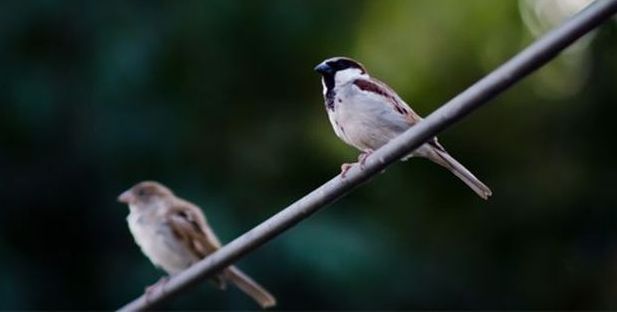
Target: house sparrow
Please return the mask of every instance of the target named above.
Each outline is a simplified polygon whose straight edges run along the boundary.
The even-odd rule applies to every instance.
[[[389,87],[384,83],[370,76],[363,65],[352,59],[344,57],[335,57],[327,59],[315,67],[315,71],[321,74],[325,104],[329,119],[336,135],[346,143],[360,150],[359,162],[362,167],[366,159],[371,153],[414,125],[422,119]],[[466,184],[482,198],[486,199],[492,194],[491,190],[461,164],[448,154],[437,138],[433,138],[401,160],[414,156],[427,158],[449,170]],[[343,177],[352,164],[343,164],[341,168]]]
[[[199,207],[174,195],[171,190],[159,183],[151,181],[146,181],[137,184],[119,196],[117,200],[129,206],[130,212],[127,218],[129,228],[137,244],[154,265],[164,270],[171,276],[184,270],[221,247],[221,243],[208,224],[204,215]],[[220,289],[225,289],[227,281],[231,282],[251,297],[263,308],[273,307],[276,303],[276,299],[265,289],[234,266],[229,266],[213,279]],[[158,283],[150,287],[156,287]]]

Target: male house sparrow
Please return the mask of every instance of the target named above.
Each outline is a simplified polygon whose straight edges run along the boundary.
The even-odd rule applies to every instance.
[[[145,181],[137,184],[119,196],[118,200],[129,205],[130,212],[127,218],[130,230],[137,244],[154,265],[164,270],[171,276],[184,270],[221,247],[220,242],[208,224],[205,217],[200,208],[189,202],[175,196],[171,190],[159,183],[151,181]],[[213,279],[220,288],[224,289],[227,281],[231,282],[251,297],[263,308],[273,307],[276,303],[276,299],[266,290],[248,276],[232,265],[226,268]]]
[[[346,143],[360,150],[359,162],[362,166],[366,158],[371,153],[414,125],[422,119],[390,88],[384,83],[370,76],[362,64],[352,59],[344,57],[335,57],[327,59],[315,67],[316,71],[322,75],[323,94],[329,119],[336,135]],[[437,138],[433,138],[407,156],[403,160],[413,156],[418,156],[426,158],[446,168],[459,178],[482,198],[486,199],[492,194],[491,190],[461,164],[448,154]],[[352,164],[343,164],[341,168],[343,177]]]

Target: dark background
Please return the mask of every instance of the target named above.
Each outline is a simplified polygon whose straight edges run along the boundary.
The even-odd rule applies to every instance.
[[[155,179],[171,187],[178,195],[201,205],[221,239],[228,242],[338,173],[340,163],[356,159],[357,151],[336,139],[324,111],[319,76],[311,69],[328,56],[347,55],[362,61],[373,75],[387,82],[423,116],[429,113],[532,42],[535,34],[556,24],[534,25],[530,1],[295,1],[1,1],[0,14],[0,309],[114,309],[132,299],[163,274],[151,265],[132,240],[126,224],[127,207],[115,202],[118,194],[140,180]],[[446,171],[425,160],[414,159],[394,166],[353,193],[242,259],[238,265],[278,296],[279,309],[617,309],[617,217],[615,145],[617,106],[617,25],[613,20],[573,49],[439,136],[449,151],[493,189],[494,196],[486,203]],[[205,283],[163,307],[177,309],[254,309],[256,305],[236,289],[222,292]],[[548,5],[549,14],[559,8]]]

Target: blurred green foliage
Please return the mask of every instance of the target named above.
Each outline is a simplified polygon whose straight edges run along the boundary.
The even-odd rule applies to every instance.
[[[113,309],[127,302],[164,273],[155,270],[133,242],[124,220],[128,209],[114,200],[119,193],[141,179],[157,179],[203,208],[222,240],[229,241],[338,173],[340,163],[353,160],[358,153],[335,137],[324,112],[319,77],[311,68],[325,58],[342,54],[362,61],[373,75],[390,84],[422,115],[426,115],[534,40],[521,20],[517,1],[466,1],[303,1],[295,0],[241,1],[214,0],[206,1],[3,1],[0,9],[0,309]],[[613,77],[617,71],[617,28],[613,22],[601,28],[585,52],[583,65],[553,76],[545,73],[568,62],[562,57],[440,136],[447,149],[494,190],[493,198],[485,203],[448,172],[424,160],[411,160],[394,166],[347,197],[241,260],[238,265],[277,295],[282,309],[616,309],[617,305],[617,202],[614,195],[617,167],[614,163],[617,91]],[[206,284],[164,306],[171,309],[253,309],[257,306],[235,288],[224,293]],[[562,80],[577,81],[580,91],[549,87]]]

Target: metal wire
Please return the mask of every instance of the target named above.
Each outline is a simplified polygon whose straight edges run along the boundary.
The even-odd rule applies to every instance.
[[[426,118],[372,154],[367,160],[363,169],[355,166],[348,171],[344,179],[337,176],[223,247],[214,253],[168,281],[164,287],[159,287],[147,296],[143,295],[118,310],[123,311],[146,310],[186,290],[211,276],[218,271],[236,261],[322,208],[334,202],[374,176],[391,164],[412,151],[441,131],[457,122],[546,63],[579,38],[599,25],[617,12],[617,0],[597,0],[593,4],[535,42],[498,68],[449,101]]]

